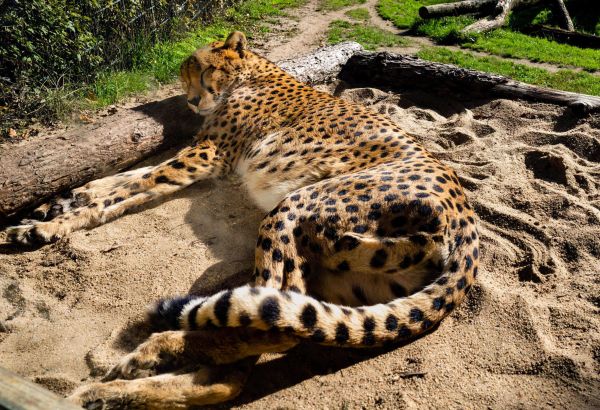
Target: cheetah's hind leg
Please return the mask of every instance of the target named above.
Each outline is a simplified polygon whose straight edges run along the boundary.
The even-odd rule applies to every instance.
[[[233,399],[241,392],[254,363],[255,359],[251,358],[234,364],[221,366],[211,366],[201,365],[191,372],[182,372],[168,373],[155,376],[132,380],[116,380],[105,383],[95,383],[83,386],[74,391],[67,399],[87,409],[100,410],[132,408],[157,409],[186,409],[192,406],[209,405]]]
[[[139,406],[146,408],[187,408],[188,406],[212,404],[232,399],[241,391],[252,368],[260,354],[270,352],[283,352],[295,346],[299,342],[295,336],[275,331],[271,332],[248,328],[222,328],[196,331],[167,331],[154,334],[131,353],[125,356],[104,378],[105,383],[95,383],[78,388],[69,399],[87,408],[107,409]],[[161,373],[175,370],[173,373]]]

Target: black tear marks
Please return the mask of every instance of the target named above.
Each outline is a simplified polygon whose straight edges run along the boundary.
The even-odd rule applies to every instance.
[[[317,322],[317,312],[314,306],[308,303],[303,309],[300,316],[300,320],[302,324],[305,328],[310,330],[314,328]]]
[[[228,290],[215,302],[214,309],[214,314],[217,319],[220,326],[227,326],[227,322],[228,318],[229,310],[231,306],[231,301],[232,291]]]
[[[280,318],[281,310],[279,302],[276,297],[270,296],[263,300],[259,307],[259,313],[262,321],[268,325],[272,327],[276,326]]]

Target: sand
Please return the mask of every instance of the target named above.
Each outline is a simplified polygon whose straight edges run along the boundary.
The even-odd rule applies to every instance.
[[[266,356],[253,373],[244,393],[232,404],[234,408],[398,409],[403,408],[555,408],[588,409],[600,407],[600,115],[577,119],[562,107],[499,99],[474,100],[405,90],[394,93],[368,88],[341,91],[340,96],[361,102],[387,114],[457,171],[481,221],[482,266],[478,280],[467,299],[435,332],[389,352],[340,350],[303,345],[284,355]],[[109,366],[148,335],[138,324],[146,306],[157,298],[192,291],[210,291],[243,283],[252,264],[256,231],[263,214],[251,202],[237,178],[195,184],[167,200],[89,231],[77,232],[59,242],[34,251],[0,248],[0,365],[64,395],[77,386],[98,379]],[[282,48],[270,48],[282,58],[304,49]],[[160,98],[178,92],[172,87],[161,90]]]

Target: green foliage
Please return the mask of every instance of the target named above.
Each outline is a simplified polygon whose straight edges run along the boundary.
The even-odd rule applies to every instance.
[[[48,89],[56,89],[73,80],[85,78],[102,64],[103,60],[97,51],[100,42],[87,28],[91,18],[81,15],[80,10],[65,0],[13,0],[8,2],[0,16],[0,83],[0,105],[10,107],[4,112],[2,123],[12,117],[15,110],[25,110],[35,115],[44,114],[42,104],[48,103]]]
[[[600,95],[600,77],[584,72],[574,72],[570,70],[562,70],[552,73],[538,67],[531,67],[495,57],[479,57],[467,52],[453,51],[443,47],[429,47],[418,52],[418,57],[431,61],[453,64],[458,66],[502,75],[524,82],[541,86],[592,95]]]
[[[430,37],[439,44],[448,44],[469,41],[473,41],[473,36],[467,37],[459,31],[476,20],[472,17],[468,16],[459,16],[457,17],[443,17],[438,19],[418,20],[415,23],[412,28],[418,34]]]
[[[215,39],[221,39],[233,28],[247,30],[264,30],[264,20],[282,14],[284,8],[304,4],[306,0],[246,0],[234,7],[228,8],[218,20],[208,24],[209,12],[227,4],[238,3],[234,0],[6,0],[0,16],[0,120],[3,128],[26,123],[38,119],[52,120],[81,105],[100,106],[113,103],[127,95],[149,89],[160,83],[171,81],[176,75],[180,62],[195,49]]]
[[[216,40],[223,40],[231,30],[244,30],[251,39],[253,33],[266,31],[264,22],[271,18],[283,15],[286,8],[300,6],[307,0],[247,0],[233,7],[226,9],[222,18],[215,19],[212,23],[203,25],[188,33],[176,41],[166,41],[158,43],[140,55],[136,62],[133,70],[116,70],[103,73],[99,79],[92,84],[90,98],[94,106],[100,107],[112,104],[127,96],[152,89],[158,84],[169,82],[176,78],[181,61],[196,49]]]
[[[329,11],[334,10],[339,10],[343,8],[355,5],[362,4],[366,3],[366,0],[321,0],[321,4],[319,6],[319,10],[325,10]]]
[[[365,8],[355,8],[357,9],[352,9],[345,12],[345,15],[354,20],[362,21],[366,21],[370,19],[370,15],[369,11]]]
[[[391,47],[406,44],[406,40],[395,34],[370,25],[366,25],[363,23],[352,23],[340,20],[336,20],[330,23],[328,34],[328,43],[335,44],[349,40],[359,42],[365,49],[372,50],[378,47]]]

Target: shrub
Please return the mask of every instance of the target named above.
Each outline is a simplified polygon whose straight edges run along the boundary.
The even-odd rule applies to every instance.
[[[48,102],[61,92],[69,92],[72,84],[85,84],[93,82],[103,70],[128,69],[136,66],[146,50],[161,40],[175,37],[188,30],[195,20],[205,20],[213,10],[233,1],[223,0],[6,0],[0,16],[0,121],[4,124],[33,116],[44,118],[53,107],[48,107]]]

